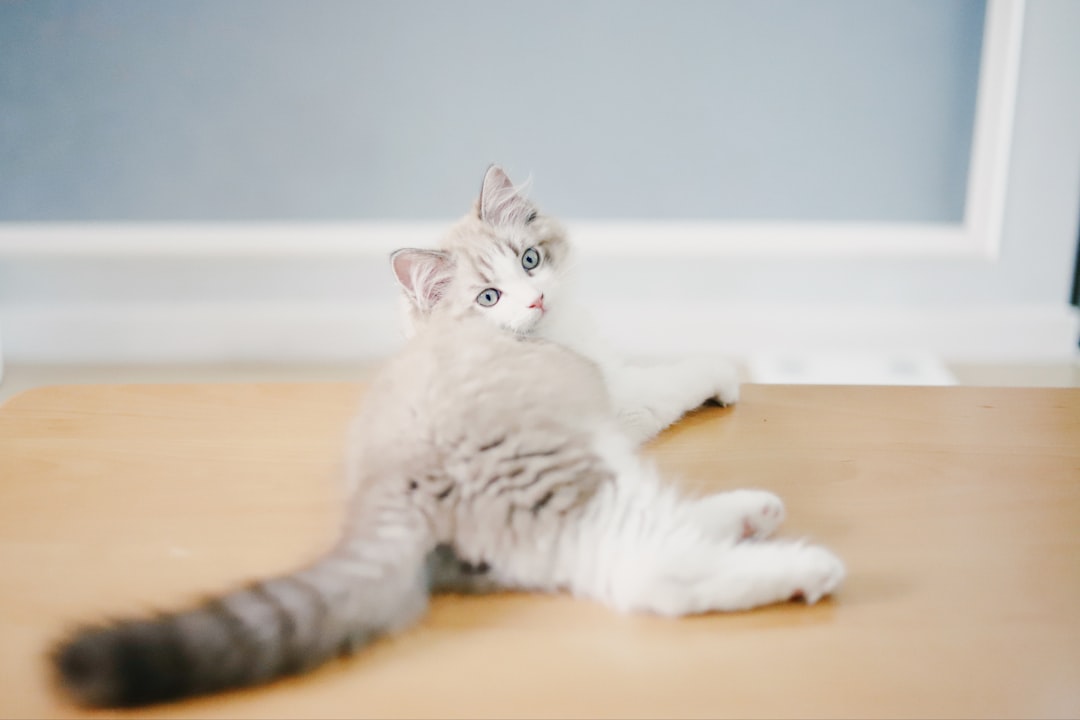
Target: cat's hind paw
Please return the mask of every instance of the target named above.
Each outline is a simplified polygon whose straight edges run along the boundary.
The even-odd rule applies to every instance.
[[[784,521],[786,514],[783,502],[777,495],[764,490],[740,489],[708,496],[697,501],[694,510],[696,517],[703,528],[713,536],[728,540],[759,540],[771,536]]]
[[[745,493],[746,497],[741,501],[745,506],[742,522],[742,531],[741,540],[757,540],[766,538],[772,535],[782,523],[787,515],[783,502],[777,495],[765,491],[743,490],[734,492]]]

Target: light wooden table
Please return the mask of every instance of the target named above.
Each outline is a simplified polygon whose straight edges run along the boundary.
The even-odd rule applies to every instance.
[[[139,717],[1026,717],[1080,717],[1080,390],[749,386],[736,409],[704,411],[686,420],[648,448],[667,472],[701,489],[760,485],[787,499],[789,534],[807,535],[834,548],[848,563],[850,577],[837,597],[813,607],[792,603],[747,613],[678,620],[620,616],[589,603],[561,597],[440,598],[420,628],[305,677],[250,691],[140,712]],[[338,470],[345,424],[363,389],[353,384],[88,386],[38,389],[14,398],[0,410],[0,714],[21,717],[80,715],[50,690],[41,653],[67,623],[106,614],[160,608],[310,559],[334,538],[338,516]]]

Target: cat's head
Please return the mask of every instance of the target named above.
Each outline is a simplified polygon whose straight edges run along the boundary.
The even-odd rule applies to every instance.
[[[410,333],[437,308],[457,315],[476,314],[504,329],[519,334],[533,333],[559,305],[563,279],[569,264],[569,248],[564,231],[558,222],[542,213],[511,181],[501,168],[493,166],[486,171],[480,194],[471,212],[453,226],[437,250],[401,249],[391,256],[392,268],[406,299],[406,321]]]

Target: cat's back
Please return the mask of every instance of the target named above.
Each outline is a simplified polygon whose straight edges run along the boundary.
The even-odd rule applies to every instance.
[[[485,320],[467,320],[438,326],[414,349],[418,365],[425,366],[429,391],[457,405],[479,409],[504,409],[508,411],[526,412],[531,408],[555,412],[594,412],[607,404],[605,385],[599,370],[594,362],[560,344],[536,337],[515,335],[495,327]]]
[[[499,424],[526,429],[532,424],[577,426],[609,412],[609,400],[599,368],[592,361],[560,345],[545,340],[511,335],[482,319],[438,322],[420,331],[376,379],[364,408],[382,428],[400,433],[405,425],[414,432],[442,436],[451,431],[459,433]]]

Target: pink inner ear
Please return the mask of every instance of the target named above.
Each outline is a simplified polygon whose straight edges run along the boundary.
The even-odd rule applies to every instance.
[[[492,165],[486,172],[482,186],[481,198],[493,194],[497,194],[501,195],[513,192],[514,188],[511,180],[502,168],[496,165]]]
[[[428,250],[404,249],[394,253],[391,258],[391,262],[395,277],[417,309],[423,312],[429,312],[443,296],[449,283],[452,263],[448,255],[441,252]]]
[[[412,266],[415,260],[415,251],[403,250],[398,250],[391,257],[391,266],[397,281],[405,290],[411,294],[415,294],[413,286]]]
[[[481,219],[492,224],[505,224],[518,219],[522,219],[532,211],[532,206],[527,200],[517,193],[510,178],[499,166],[493,165],[486,172],[478,204]]]

